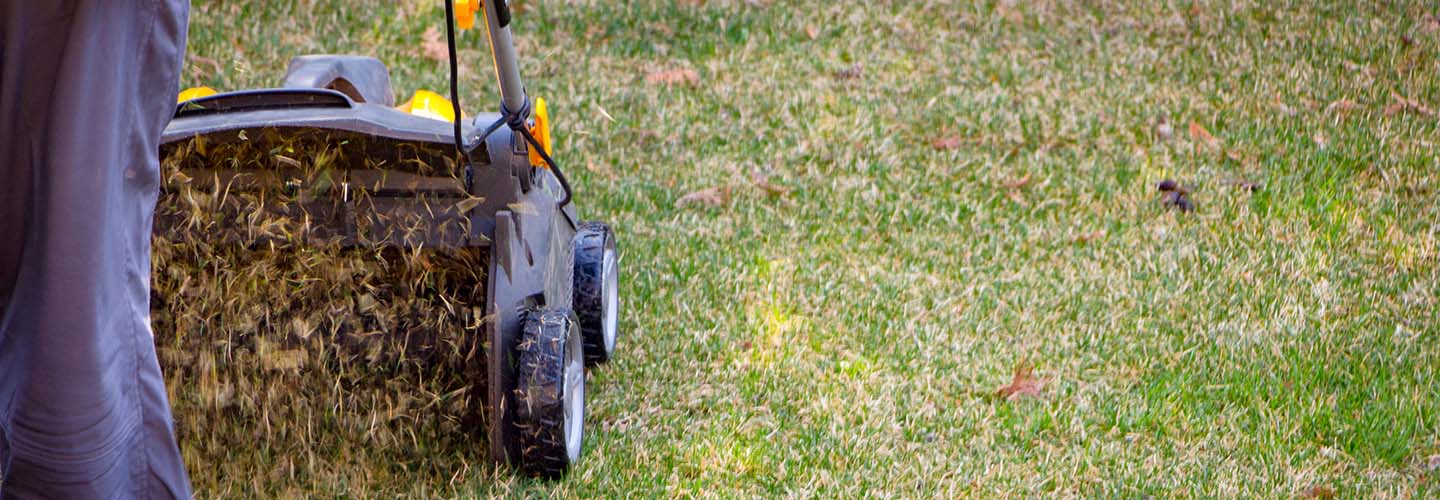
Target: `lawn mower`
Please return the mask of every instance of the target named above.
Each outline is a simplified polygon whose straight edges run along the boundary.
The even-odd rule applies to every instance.
[[[528,97],[520,79],[510,25],[512,16],[504,0],[455,0],[446,4],[451,80],[450,98],[423,90],[397,107],[386,66],[375,58],[344,55],[310,55],[293,58],[281,87],[224,92],[201,87],[182,91],[176,113],[162,136],[163,186],[154,229],[157,245],[177,244],[189,234],[207,249],[238,246],[256,252],[304,252],[306,248],[389,249],[409,257],[430,252],[461,252],[475,257],[464,261],[484,282],[448,297],[470,302],[437,304],[443,310],[476,312],[463,330],[475,340],[462,345],[484,362],[472,387],[483,388],[481,414],[471,421],[483,430],[490,458],[538,476],[557,477],[579,458],[582,449],[586,369],[610,360],[615,348],[619,307],[615,236],[605,223],[581,221],[572,202],[572,188],[553,158],[549,115],[543,100]],[[458,100],[455,34],[474,25],[478,12],[483,21],[502,98],[499,113],[463,114]],[[251,349],[278,371],[306,365],[280,361],[285,344]],[[429,350],[426,336],[411,332],[402,343],[402,356]],[[366,326],[384,335],[388,325],[426,325],[433,318],[398,318]],[[354,301],[362,310],[374,301],[366,295]],[[238,159],[240,150],[258,151],[254,159]],[[184,302],[186,297],[162,297],[163,304]],[[298,318],[296,331],[316,330]],[[305,294],[303,282],[290,289]],[[349,323],[336,320],[334,331]]]

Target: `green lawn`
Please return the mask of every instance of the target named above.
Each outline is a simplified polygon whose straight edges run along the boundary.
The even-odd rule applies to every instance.
[[[1007,1],[975,3],[937,0],[858,2],[751,0],[676,1],[512,0],[527,88],[548,101],[557,126],[557,157],[576,186],[582,217],[611,221],[620,235],[624,310],[618,360],[591,373],[586,455],[567,478],[550,483],[519,478],[482,461],[388,483],[314,484],[302,474],[263,490],[460,496],[977,497],[1428,497],[1440,495],[1440,214],[1440,8],[1429,2]],[[277,85],[293,55],[329,52],[374,55],[387,62],[401,102],[415,89],[446,90],[446,64],[423,55],[424,31],[444,22],[439,1],[278,0],[262,2],[195,2],[184,84],[234,89]],[[471,31],[461,38],[463,104],[468,112],[498,109],[486,44]],[[1038,397],[1002,398],[995,393],[1023,363],[1045,384]],[[1154,185],[1167,177],[1191,188],[1194,212],[1166,209]],[[216,489],[215,464],[189,462],[202,497],[237,491]],[[718,206],[676,203],[685,194],[718,186],[731,195]],[[753,172],[766,172],[779,195],[757,186]]]

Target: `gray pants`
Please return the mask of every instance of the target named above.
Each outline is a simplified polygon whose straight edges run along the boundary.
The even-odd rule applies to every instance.
[[[187,0],[0,0],[0,477],[0,496],[11,498],[189,498],[189,483],[176,445],[171,413],[148,322],[151,221],[158,189],[158,141],[173,112],[190,8]]]

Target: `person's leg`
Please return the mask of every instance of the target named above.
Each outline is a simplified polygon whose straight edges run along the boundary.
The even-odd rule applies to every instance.
[[[149,254],[151,220],[159,184],[158,145],[160,134],[173,112],[185,42],[188,2],[182,0],[0,1],[0,215],[0,428],[0,497],[121,498],[189,497],[189,485],[174,438],[171,416],[149,326]]]

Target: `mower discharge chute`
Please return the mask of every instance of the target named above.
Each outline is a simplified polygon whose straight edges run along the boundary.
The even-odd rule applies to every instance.
[[[532,105],[521,84],[504,1],[459,0],[453,20],[466,28],[482,7],[503,101],[501,112],[459,117],[446,98],[423,90],[397,108],[385,65],[369,57],[319,55],[294,58],[281,88],[218,93],[204,88],[187,90],[162,139],[163,187],[155,221],[157,327],[179,328],[178,336],[197,334],[189,329],[222,330],[204,318],[245,316],[219,305],[206,309],[188,302],[202,285],[243,293],[239,274],[292,278],[292,300],[229,322],[247,323],[208,345],[240,346],[273,370],[306,369],[306,360],[284,361],[296,347],[321,336],[333,345],[323,363],[352,358],[393,365],[407,363],[475,378],[456,390],[479,392],[473,417],[463,421],[486,434],[491,458],[541,476],[559,476],[581,452],[586,367],[609,360],[615,345],[618,305],[615,239],[607,225],[578,219],[567,181],[549,157],[549,118],[541,100]],[[302,260],[319,249],[338,255],[359,255],[363,263],[336,271],[324,263],[308,267]],[[250,267],[242,274],[222,256],[283,256],[294,265]],[[428,281],[404,284],[404,293],[370,281],[375,276]],[[288,274],[300,267],[341,277],[296,278]],[[168,268],[181,254],[195,261],[196,272]],[[376,312],[387,301],[404,304],[399,318]],[[260,339],[262,331],[282,331],[284,339]],[[297,302],[311,295],[322,296],[318,304]],[[335,288],[316,295],[315,282]]]

